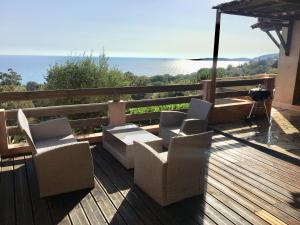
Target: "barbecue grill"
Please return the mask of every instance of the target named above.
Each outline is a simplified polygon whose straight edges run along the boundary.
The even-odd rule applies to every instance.
[[[260,102],[262,102],[269,122],[270,122],[270,120],[267,109],[266,104],[266,100],[268,100],[271,96],[271,94],[269,90],[265,89],[262,88],[260,84],[257,88],[254,88],[249,91],[249,95],[253,101],[253,105],[252,106],[249,114],[247,118],[249,119],[253,116],[253,112],[257,109]]]

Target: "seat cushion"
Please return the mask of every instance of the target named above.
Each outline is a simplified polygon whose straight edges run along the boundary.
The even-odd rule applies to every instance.
[[[160,137],[164,140],[163,143],[164,147],[168,147],[168,143],[169,144],[171,138],[178,135],[180,131],[180,126],[171,126],[167,127],[160,127],[159,134]]]
[[[35,146],[36,146],[37,153],[40,153],[54,149],[62,145],[73,143],[78,141],[75,138],[71,133],[70,135],[59,137],[52,138],[50,139],[46,139],[40,140],[35,142]]]

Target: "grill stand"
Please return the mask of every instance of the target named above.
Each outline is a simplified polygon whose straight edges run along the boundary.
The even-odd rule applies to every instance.
[[[268,113],[268,111],[266,105],[266,100],[261,100],[263,101],[254,101],[251,108],[249,115],[248,115],[247,119],[251,119],[251,118],[253,114],[253,112],[255,112],[258,107],[258,103],[261,102],[263,102],[263,104],[267,118],[269,123],[270,123],[270,117]]]

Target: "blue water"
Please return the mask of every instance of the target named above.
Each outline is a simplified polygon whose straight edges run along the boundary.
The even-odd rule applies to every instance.
[[[166,74],[174,75],[181,74],[189,74],[197,71],[201,68],[209,68],[213,65],[211,61],[198,61],[179,59],[132,58],[110,57],[108,62],[110,67],[114,67],[124,72],[129,71],[137,75],[141,75],[150,76]],[[24,84],[30,81],[35,81],[42,84],[50,66],[56,63],[63,63],[71,57],[59,56],[8,56],[0,55],[0,72],[6,72],[10,67],[22,76],[22,83]],[[236,66],[245,62],[237,61],[220,61],[218,64],[219,67],[226,67],[230,64]]]

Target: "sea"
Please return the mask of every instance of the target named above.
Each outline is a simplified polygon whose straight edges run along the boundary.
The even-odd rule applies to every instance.
[[[115,57],[109,57],[108,61],[110,68],[116,68],[124,72],[130,71],[136,75],[143,76],[151,76],[169,74],[169,75],[190,74],[197,71],[202,68],[212,68],[212,60],[199,60],[177,59],[149,58],[137,58]],[[0,72],[5,72],[9,69],[12,69],[22,76],[22,83],[25,84],[29,81],[34,81],[38,83],[44,83],[47,71],[52,65],[61,64],[69,60],[76,60],[82,58],[79,56],[32,56],[10,55],[0,55]],[[248,61],[227,61],[218,61],[218,67],[226,68],[228,65],[237,66]],[[94,60],[99,60],[99,57],[95,57]]]

